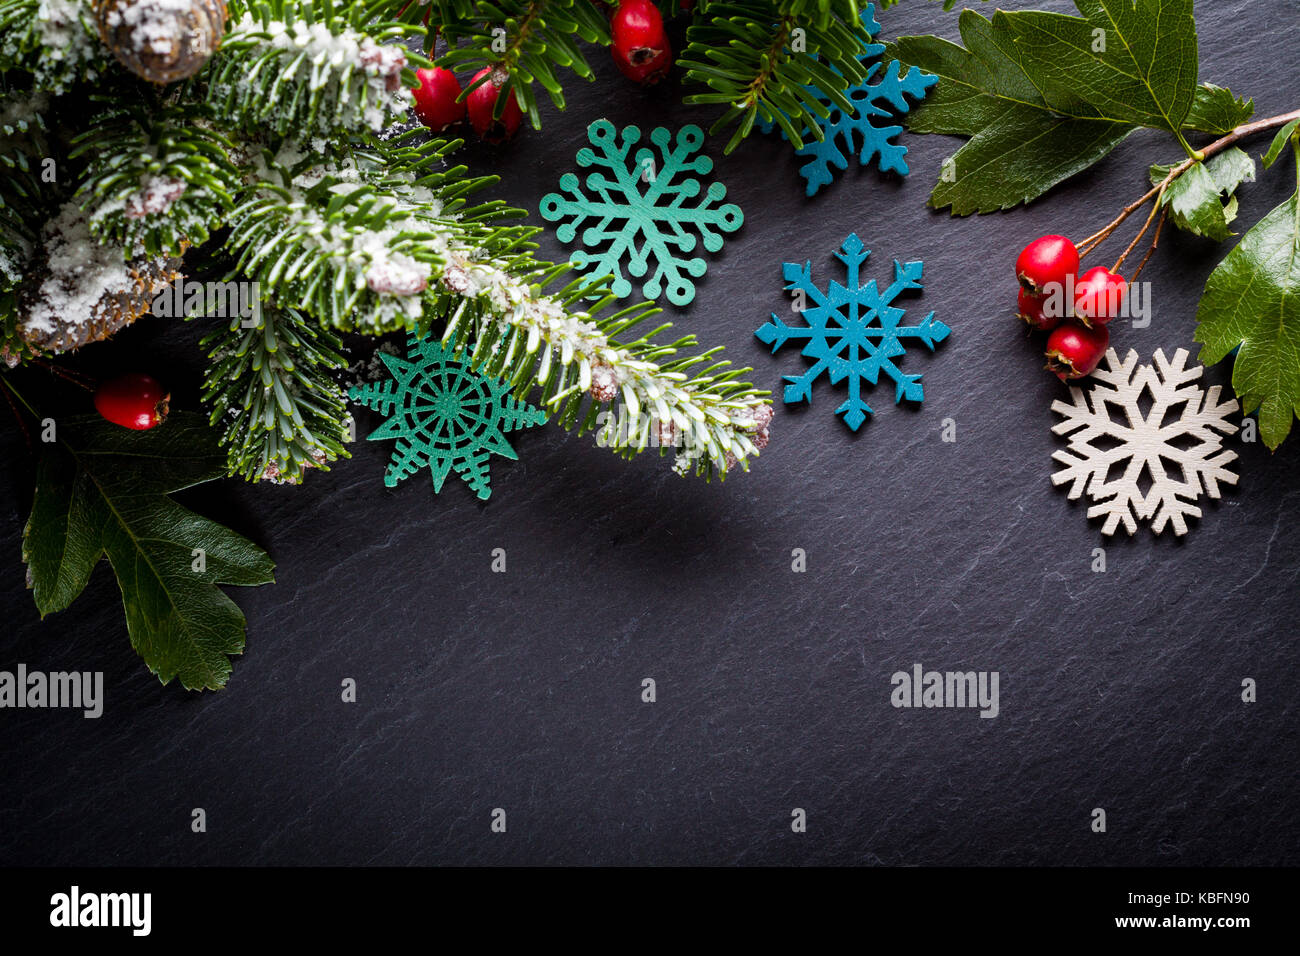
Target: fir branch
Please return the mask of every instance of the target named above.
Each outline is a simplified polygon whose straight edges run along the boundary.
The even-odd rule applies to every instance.
[[[294,143],[288,142],[274,155],[265,149],[250,177],[258,184],[231,215],[231,250],[237,254],[236,271],[260,283],[263,296],[281,305],[299,308],[331,327],[377,333],[414,325],[434,301],[429,289],[429,277],[446,262],[446,237],[415,218],[411,205],[357,178],[355,165],[344,157],[342,165],[322,166],[313,158],[304,159]],[[429,194],[426,209],[436,216],[437,199]]]
[[[687,81],[707,85],[711,92],[687,95],[683,102],[728,104],[728,108],[709,130],[715,132],[734,123],[736,127],[724,151],[731,152],[750,132],[757,121],[779,123],[797,149],[803,147],[805,135],[821,141],[823,135],[815,120],[829,115],[827,108],[803,89],[809,85],[821,90],[837,108],[849,111],[855,109],[843,92],[848,86],[864,81],[866,74],[857,57],[871,38],[853,0],[723,0],[714,0],[701,9],[699,21],[687,30],[688,45],[678,61]]]
[[[40,182],[39,171],[42,159],[50,153],[44,137],[44,120],[39,112],[34,112],[30,107],[46,105],[42,94],[29,97],[20,94],[0,100],[0,237],[0,290],[11,290],[21,281],[39,238],[38,231],[48,212],[47,204],[52,197],[50,187]]]
[[[364,0],[306,0],[234,0],[230,5],[230,28],[207,70],[207,102],[219,118],[251,132],[268,130],[300,136],[378,131],[407,113],[415,80],[410,64],[427,65],[426,58],[392,42],[423,32],[419,27],[394,21],[373,22]]]
[[[22,70],[32,74],[35,87],[51,94],[63,93],[78,81],[92,80],[103,73],[111,57],[99,40],[94,23],[92,5],[84,0],[0,0],[0,71]]]
[[[542,125],[531,83],[539,83],[559,110],[566,106],[556,69],[565,67],[586,81],[594,80],[594,74],[576,41],[608,45],[611,39],[606,17],[588,0],[436,0],[431,28],[439,31],[450,47],[436,62],[443,67],[476,71],[488,66],[502,68],[509,77],[498,97],[496,116],[500,117],[509,94],[514,95],[536,129]]]
[[[109,110],[95,117],[94,125],[74,139],[70,157],[88,157],[76,198],[89,213],[91,232],[98,238],[133,248],[141,245],[149,255],[179,255],[187,245],[202,245],[212,230],[220,227],[233,206],[235,192],[240,188],[238,172],[227,155],[232,144],[207,124],[198,121],[192,112],[176,107],[160,110],[139,108]]]
[[[678,357],[696,344],[692,335],[667,344],[656,339],[669,325],[643,331],[637,328],[658,312],[649,302],[605,314],[617,302],[611,295],[585,306],[594,291],[589,278],[579,277],[547,293],[569,269],[534,259],[533,227],[499,225],[518,212],[495,202],[466,208],[465,196],[491,180],[464,180],[461,168],[441,169],[441,161],[457,144],[424,140],[417,131],[358,153],[351,168],[359,179],[349,195],[369,195],[364,186],[396,203],[384,206],[385,215],[404,216],[402,236],[416,243],[411,254],[429,266],[429,285],[421,298],[417,329],[423,334],[437,318],[445,318],[444,342],[454,341],[482,372],[511,381],[520,399],[536,390],[560,426],[584,432],[603,425],[600,444],[630,456],[655,444],[647,439],[649,417],[672,431],[682,447],[677,466],[705,475],[726,471],[757,453],[755,434],[765,395],[741,378],[748,371],[714,359],[718,350]],[[585,401],[599,378],[603,387],[615,390],[630,418],[641,424],[633,430],[614,428],[618,414],[601,419],[604,404]],[[341,198],[334,177],[317,183]]]
[[[212,406],[211,423],[220,429],[220,443],[228,451],[230,472],[246,479],[299,483],[308,467],[328,468],[328,463],[346,456],[348,421],[345,395],[330,373],[345,367],[338,338],[295,311],[269,307],[260,308],[252,319],[232,318],[228,325],[211,332],[201,341],[212,359],[205,376],[203,399]]]

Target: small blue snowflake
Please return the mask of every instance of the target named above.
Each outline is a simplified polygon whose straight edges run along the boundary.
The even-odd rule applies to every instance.
[[[754,333],[763,342],[771,345],[773,353],[791,341],[806,341],[801,353],[815,362],[802,376],[785,376],[786,385],[783,396],[785,403],[810,402],[813,383],[825,372],[833,385],[848,379],[849,398],[835,410],[852,430],[857,431],[872,411],[861,396],[862,381],[877,385],[881,371],[896,384],[896,402],[924,400],[921,376],[903,373],[893,360],[905,355],[908,341],[918,341],[932,351],[951,331],[930,312],[917,326],[900,325],[906,311],[891,304],[904,290],[921,290],[922,261],[902,263],[895,260],[895,280],[886,290],[880,292],[874,279],[862,286],[860,279],[861,267],[870,254],[855,233],[849,235],[836,255],[846,266],[847,285],[832,281],[824,294],[813,282],[811,264],[783,263],[783,273],[806,327],[788,327],[775,315]]]
[[[910,170],[904,158],[908,148],[890,141],[904,131],[902,125],[875,126],[873,118],[888,118],[911,111],[907,97],[920,101],[939,79],[913,66],[903,73],[899,61],[893,60],[882,75],[880,62],[872,63],[863,82],[843,90],[844,94],[855,106],[854,114],[847,114],[814,85],[803,89],[830,110],[826,118],[811,117],[824,134],[821,141],[811,140],[795,152],[798,157],[810,159],[799,170],[806,182],[806,195],[811,196],[833,181],[832,167],[842,171],[847,170],[850,156],[857,150],[859,164],[866,166],[875,158],[880,169],[906,175]],[[874,38],[881,28],[874,16],[874,6],[869,4],[861,13],[863,29]],[[877,43],[864,43],[857,60],[863,64],[880,56],[886,47]],[[762,121],[759,126],[763,132],[770,132],[777,124],[773,121]],[[782,138],[789,138],[783,129]]]

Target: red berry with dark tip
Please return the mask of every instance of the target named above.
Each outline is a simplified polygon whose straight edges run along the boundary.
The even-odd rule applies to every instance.
[[[465,119],[467,108],[465,101],[458,101],[462,88],[454,73],[447,69],[434,67],[417,69],[416,74],[418,85],[413,88],[415,114],[424,125],[435,132],[439,132],[451,125]]]
[[[1076,274],[1080,263],[1080,257],[1076,247],[1067,237],[1058,235],[1045,235],[1031,242],[1020,254],[1016,263],[1016,275],[1023,288],[1035,295],[1041,295],[1048,291],[1047,287],[1053,284],[1065,285],[1068,277]]]
[[[501,118],[496,120],[493,115],[498,99],[509,77],[506,71],[499,68],[487,67],[474,76],[470,85],[481,77],[488,76],[488,80],[469,93],[466,99],[467,114],[471,125],[481,138],[488,143],[500,143],[512,137],[520,125],[523,113],[512,90],[505,93],[506,99]]]
[[[1087,271],[1079,280],[1075,287],[1074,313],[1085,325],[1105,325],[1121,313],[1127,292],[1127,283],[1123,277],[1112,273],[1104,267],[1099,266]]]
[[[649,0],[622,0],[611,18],[612,56],[620,71],[628,78],[643,85],[651,85],[663,79],[672,64],[672,53],[659,9]]]
[[[1078,379],[1089,375],[1096,369],[1109,346],[1109,330],[1103,325],[1089,327],[1076,322],[1066,322],[1051,332],[1047,344],[1047,368],[1063,381]]]
[[[1063,320],[1064,316],[1047,314],[1046,307],[1048,301],[1046,297],[1032,295],[1022,288],[1018,295],[1018,316],[1032,328],[1039,331],[1050,331],[1058,326]]]
[[[162,423],[167,415],[169,395],[158,381],[148,374],[130,373],[105,381],[96,390],[93,400],[95,408],[104,419],[118,425],[135,430],[148,430]]]

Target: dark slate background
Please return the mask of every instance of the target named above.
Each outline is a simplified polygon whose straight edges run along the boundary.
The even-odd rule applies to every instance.
[[[1064,389],[1041,369],[1041,347],[1013,318],[1012,260],[1025,241],[1048,230],[1086,235],[1144,189],[1146,165],[1179,155],[1169,138],[1143,132],[1094,170],[1024,211],[958,221],[924,203],[953,140],[909,136],[911,179],[855,171],[809,202],[786,144],[757,135],[729,157],[710,139],[718,175],[747,217],[676,322],[754,370],[754,380],[773,389],[803,361],[791,352],[772,358],[752,334],[771,310],[785,310],[780,262],[811,258],[821,277],[834,276],[832,251],[853,230],[874,250],[872,275],[885,275],[892,257],[926,261],[926,290],[910,307],[935,312],[954,332],[934,356],[910,354],[904,368],[925,373],[925,406],[901,410],[877,389],[877,417],[854,436],[831,414],[843,393],[819,386],[812,409],[777,407],[771,447],[752,472],[720,485],[678,478],[656,457],[629,464],[549,426],[512,437],[521,460],[492,462],[493,499],[482,505],[455,479],[436,497],[424,477],[384,488],[388,443],[357,443],[353,459],[295,489],[222,483],[187,499],[263,544],[277,561],[277,585],[234,593],[248,617],[248,646],[226,691],[198,695],[158,684],[128,646],[113,576],[103,564],[75,607],[40,623],[24,588],[18,541],[30,496],[27,452],[12,426],[5,432],[0,557],[5,622],[0,668],[104,670],[107,713],[96,722],[68,712],[5,711],[0,717],[0,862],[30,864],[805,864],[1297,864],[1300,829],[1296,720],[1300,438],[1276,453],[1238,442],[1240,483],[1180,541],[1141,533],[1107,542],[1108,572],[1089,570],[1100,527],[1051,485],[1051,403]],[[572,165],[589,121],[708,125],[710,111],[680,109],[676,84],[646,92],[629,86],[597,51],[598,82],[567,84],[570,108],[502,150],[467,147],[463,160],[504,177],[495,194],[531,209]],[[1293,0],[1201,0],[1202,77],[1254,96],[1260,117],[1292,109],[1300,86],[1300,4]],[[1191,348],[1198,293],[1225,248],[1171,234],[1149,269],[1157,308],[1149,329],[1117,328],[1120,349]],[[1001,715],[892,709],[889,676],[918,662],[929,668],[1001,671]],[[192,331],[148,321],[80,357],[90,368],[150,368],[170,379],[182,405],[201,366]],[[956,31],[956,13],[914,0],[882,15],[886,35]],[[1242,222],[1252,223],[1295,188],[1286,164],[1241,190]],[[508,810],[508,833],[489,832],[492,808]],[[1242,678],[1258,680],[1259,703],[1240,702]],[[1107,809],[1109,833],[1089,831],[1092,808]],[[358,681],[359,703],[339,702],[344,677]],[[791,833],[791,808],[807,809],[808,833]],[[492,549],[507,549],[508,573],[489,572]],[[808,573],[791,573],[791,549],[807,549]],[[658,703],[640,702],[642,678],[658,681]],[[207,810],[208,833],[190,832],[193,807]],[[958,442],[940,441],[943,418],[956,419]],[[1063,0],[1007,3],[1070,10]],[[1227,385],[1229,369],[1219,366],[1205,380]],[[361,409],[363,434],[381,420]]]

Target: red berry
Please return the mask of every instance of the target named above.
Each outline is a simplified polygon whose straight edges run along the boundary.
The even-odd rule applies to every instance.
[[[1112,273],[1104,267],[1099,266],[1088,271],[1080,279],[1075,288],[1074,312],[1085,325],[1105,325],[1120,314],[1127,291],[1127,284],[1123,277]]]
[[[419,85],[413,88],[414,96],[414,112],[423,124],[435,132],[439,132],[451,125],[464,119],[466,114],[466,102],[456,100],[462,92],[462,88],[454,73],[447,69],[435,67],[417,69],[416,74]]]
[[[1042,295],[1050,284],[1065,284],[1069,276],[1073,276],[1078,271],[1080,260],[1077,249],[1067,237],[1056,235],[1047,235],[1034,240],[1020,254],[1016,263],[1016,274],[1023,288],[1036,295]]]
[[[163,422],[168,412],[169,395],[158,381],[148,374],[132,373],[105,381],[96,390],[93,400],[96,409],[103,418],[117,425],[136,430],[148,430]]]
[[[510,77],[504,69],[487,67],[473,77],[471,85],[485,75],[491,77],[468,94],[466,101],[468,118],[473,128],[484,141],[491,143],[500,143],[512,137],[522,121],[522,111],[513,92],[507,94],[502,116],[498,120],[492,116],[502,89]]]
[[[1018,294],[1018,317],[1025,321],[1032,328],[1039,331],[1050,331],[1058,326],[1063,320],[1063,316],[1046,314],[1044,310],[1047,301],[1046,297],[1032,295],[1022,288]]]
[[[1075,322],[1066,322],[1055,329],[1048,338],[1046,354],[1048,359],[1047,368],[1064,381],[1085,377],[1095,370],[1109,347],[1109,330],[1104,326],[1089,327]]]
[[[672,62],[672,53],[659,10],[650,0],[622,0],[611,19],[612,56],[619,69],[627,78],[644,85],[655,84],[666,75]]]

